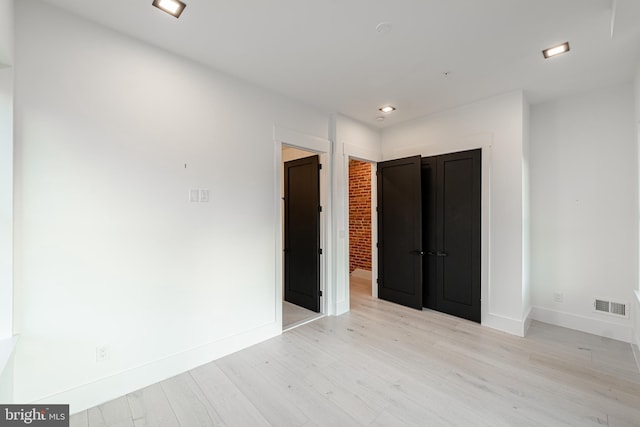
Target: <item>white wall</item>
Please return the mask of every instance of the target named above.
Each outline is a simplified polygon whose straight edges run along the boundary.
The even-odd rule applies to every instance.
[[[348,189],[348,162],[350,157],[373,162],[381,161],[381,145],[380,132],[359,122],[338,114],[333,117],[331,134],[334,145],[334,182],[333,223],[335,250],[333,259],[335,279],[331,281],[335,287],[336,302],[335,313],[341,314],[349,310],[349,247],[348,232],[349,228]],[[372,276],[377,278],[377,255],[374,251],[372,262]]]
[[[0,0],[0,341],[9,339],[12,334],[12,277],[13,201],[13,63],[13,0]],[[0,366],[0,373],[4,367]]]
[[[12,338],[13,330],[12,322],[13,314],[13,129],[14,53],[13,0],[0,0],[0,401],[7,402],[13,401],[13,362],[12,354],[16,340]]]
[[[639,169],[640,167],[640,64],[636,73],[634,84],[635,114],[636,147],[636,164]],[[634,315],[634,328],[635,344],[640,347],[640,283],[636,283],[636,299]],[[637,210],[636,222],[640,224],[640,196],[639,194]],[[637,170],[638,174],[636,180],[638,186],[638,190],[640,193],[640,170]],[[640,273],[640,261],[638,261],[637,266]],[[636,358],[637,361],[640,367],[640,358]],[[640,233],[639,235],[638,243],[640,249]]]
[[[15,236],[15,331],[23,335],[15,357],[15,401],[71,402],[73,413],[280,333],[281,327],[276,320],[280,282],[276,281],[277,200],[274,123],[327,139],[327,115],[284,99],[69,15],[51,6],[35,1],[18,2],[16,23],[15,142],[16,215]],[[188,203],[189,188],[209,188],[210,203]],[[96,364],[96,346],[109,346],[109,360]]]
[[[630,83],[564,98],[532,107],[531,118],[532,279],[534,318],[548,322],[626,341],[631,341],[631,324],[629,319],[621,319],[593,312],[593,297],[632,302],[638,281],[638,208],[637,153],[635,141],[633,91]],[[563,293],[563,303],[554,302],[554,293]]]
[[[523,230],[522,245],[522,291],[523,311],[525,315],[528,323],[531,321],[532,300],[531,291],[531,209],[530,186],[531,178],[530,125],[530,104],[523,98],[524,119],[523,126],[523,146],[522,169],[522,205]],[[530,323],[525,325],[525,332],[528,328]]]
[[[383,156],[385,160],[415,155],[427,156],[478,148],[482,149],[482,324],[518,335],[524,335],[526,323],[526,315],[523,297],[523,140],[525,104],[522,92],[513,92],[469,105],[385,129],[382,135]]]
[[[14,27],[13,23],[14,11],[14,0],[0,0],[0,64],[7,65],[13,65],[14,55]]]

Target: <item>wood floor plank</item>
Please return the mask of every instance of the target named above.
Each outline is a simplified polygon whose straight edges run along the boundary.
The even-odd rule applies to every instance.
[[[161,385],[166,396],[180,425],[185,426],[220,426],[225,425],[213,406],[212,407],[191,375],[187,372],[162,382]]]
[[[272,392],[281,393],[286,396],[288,405],[296,407],[307,417],[320,425],[361,425],[349,414],[306,382],[303,376],[297,375],[278,359],[267,359],[268,363],[264,368],[273,382],[273,388]],[[257,352],[271,343],[263,343],[254,347],[248,352],[238,355],[238,359],[255,358]],[[224,358],[219,362],[224,363]]]
[[[88,427],[88,415],[86,410],[75,414],[70,417],[70,427]]]
[[[106,426],[123,427],[133,427],[134,425],[130,409],[127,398],[123,396],[90,409],[86,411],[87,417],[87,423],[88,427],[102,427]]]
[[[128,394],[127,399],[129,403],[134,424],[135,427],[174,427],[180,425],[163,390],[161,383],[158,383],[138,391]]]
[[[380,413],[376,419],[372,421],[369,425],[371,427],[410,427],[410,425],[405,423],[385,410]]]
[[[290,394],[295,392],[290,385],[279,381],[274,381],[274,377],[269,371],[270,367],[269,363],[255,364],[245,358],[246,353],[232,359],[221,359],[216,364],[248,399],[252,401],[261,414],[273,426],[288,425],[301,426],[308,422],[309,418],[298,408],[290,403]],[[263,396],[270,396],[270,399],[263,399]]]
[[[265,419],[252,402],[235,385],[215,363],[211,363],[197,368],[190,371],[191,375],[202,391],[205,397],[215,410],[226,426],[270,426],[269,422]]]
[[[624,343],[536,322],[532,324],[528,338],[519,338],[441,313],[410,309],[370,297],[370,285],[359,283],[352,288],[350,313],[340,316],[325,317],[249,348],[127,397],[136,426],[150,425],[305,426],[411,426],[434,425],[472,426],[640,426],[640,373],[634,364],[631,347]],[[112,414],[122,402],[109,406],[93,408],[73,419],[78,427],[111,426],[119,420]],[[149,418],[147,413],[160,405],[169,409],[162,419]]]

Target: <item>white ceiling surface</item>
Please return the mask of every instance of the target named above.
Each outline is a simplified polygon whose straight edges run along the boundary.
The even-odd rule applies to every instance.
[[[533,104],[563,95],[631,80],[640,60],[640,0],[231,0],[185,0],[187,6],[181,18],[176,19],[151,6],[152,0],[45,0],[50,3],[119,31],[326,111],[341,113],[371,125],[383,127],[513,90],[523,89]],[[566,41],[571,43],[571,53],[548,60],[543,59],[541,50]],[[378,107],[389,102],[398,108],[382,122],[376,121]],[[376,26],[381,22],[390,22],[391,32],[377,32]],[[611,38],[612,15],[615,31]]]

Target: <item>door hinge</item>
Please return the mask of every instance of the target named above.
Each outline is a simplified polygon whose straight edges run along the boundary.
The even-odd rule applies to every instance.
[[[321,247],[318,252],[319,252],[320,255],[324,254],[323,253],[323,251]]]
[[[380,212],[380,207],[378,206],[376,206],[376,212],[380,213],[378,212]]]
[[[380,248],[380,243],[378,242],[376,242],[376,248]]]
[[[376,281],[377,284],[380,284],[381,283],[381,279],[379,278],[377,278]]]
[[[319,290],[319,296],[322,297],[323,295],[323,294],[322,290]]]
[[[321,212],[323,211],[322,206],[318,206],[318,211]]]
[[[319,163],[318,165],[318,169],[321,170],[322,168],[322,164]]]

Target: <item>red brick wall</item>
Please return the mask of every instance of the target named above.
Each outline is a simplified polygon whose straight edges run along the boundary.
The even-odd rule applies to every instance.
[[[349,167],[349,224],[350,254],[350,273],[358,268],[364,270],[371,271],[371,164],[356,160],[350,160]]]

